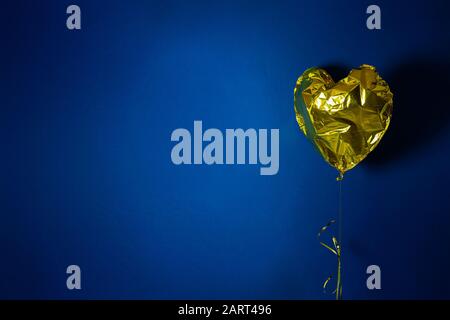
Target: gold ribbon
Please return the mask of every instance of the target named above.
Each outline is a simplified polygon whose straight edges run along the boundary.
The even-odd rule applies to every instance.
[[[320,244],[326,248],[335,255],[337,256],[337,273],[336,288],[332,293],[336,295],[336,300],[342,299],[342,292],[341,269],[341,246],[336,237],[332,236],[332,246],[328,245],[320,240]],[[337,221],[333,220],[335,219],[331,219],[326,225],[321,228],[318,234],[318,238],[333,224]],[[323,288],[326,293],[326,288],[328,284],[332,278],[332,275],[330,275],[323,284]]]

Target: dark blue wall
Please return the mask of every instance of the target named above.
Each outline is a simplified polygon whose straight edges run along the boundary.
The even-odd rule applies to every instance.
[[[316,233],[320,227],[337,214],[338,193],[335,170],[326,164],[300,132],[293,112],[293,90],[297,77],[309,66],[325,66],[338,78],[363,63],[374,64],[395,93],[392,126],[376,151],[345,177],[343,233],[344,299],[450,298],[450,191],[450,107],[449,102],[450,6],[448,1],[375,1],[382,8],[382,31],[368,31],[365,25],[368,1],[111,1],[27,1],[2,3],[1,111],[0,298],[247,298],[328,299],[334,297],[322,294],[321,283],[335,269],[335,258],[317,243]],[[170,158],[172,130],[182,127],[191,129],[195,120],[202,120],[205,128],[280,128],[280,171],[276,176],[259,176],[259,166],[174,166]],[[82,291],[67,291],[65,268],[70,264],[79,264],[82,270]],[[367,291],[365,268],[372,263],[382,267],[382,291]],[[66,7],[73,2],[82,8],[82,31],[66,30]]]

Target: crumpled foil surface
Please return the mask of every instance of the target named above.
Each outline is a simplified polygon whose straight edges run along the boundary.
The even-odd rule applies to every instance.
[[[391,120],[393,104],[393,95],[387,83],[377,73],[375,67],[365,64],[356,69],[352,69],[347,77],[335,83],[332,78],[325,70],[318,68],[311,68],[307,70],[298,78],[294,92],[294,107],[297,121],[302,131],[314,145],[319,152],[328,163],[339,171],[341,176],[360,162],[377,146],[388,128]]]

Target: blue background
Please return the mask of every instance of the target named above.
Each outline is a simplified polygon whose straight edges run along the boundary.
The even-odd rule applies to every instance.
[[[336,266],[334,257],[317,243],[316,231],[337,213],[338,189],[335,170],[325,163],[298,129],[293,110],[293,90],[297,77],[309,66],[327,67],[335,78],[345,76],[349,69],[363,63],[374,64],[395,93],[393,122],[386,136],[371,156],[345,176],[343,231],[344,299],[450,298],[450,239],[450,171],[450,106],[448,101],[450,42],[450,5],[444,1],[375,1],[382,9],[382,30],[370,31],[366,27],[368,1],[36,1],[2,1],[1,106],[0,298],[26,298],[261,299],[333,299],[322,292],[321,284]],[[280,128],[280,170],[276,176],[259,176],[259,166],[174,166],[170,160],[170,133],[177,128],[193,128],[193,120],[203,120],[203,128]],[[82,9],[82,31],[66,30],[66,7],[75,2]],[[369,291],[366,287],[366,266],[377,263],[382,270],[382,290]],[[76,264],[82,268],[82,290],[66,290],[66,266]]]

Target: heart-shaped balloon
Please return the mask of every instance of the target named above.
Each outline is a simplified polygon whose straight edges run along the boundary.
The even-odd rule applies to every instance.
[[[351,70],[347,77],[335,83],[332,78],[325,70],[318,68],[311,68],[305,71],[298,79],[294,91],[294,105],[297,121],[304,134],[309,138],[326,161],[340,172],[341,177],[348,170],[354,167],[366,157],[378,144],[388,128],[391,119],[393,103],[393,96],[388,85],[377,73],[375,67],[363,64],[360,68]]]

